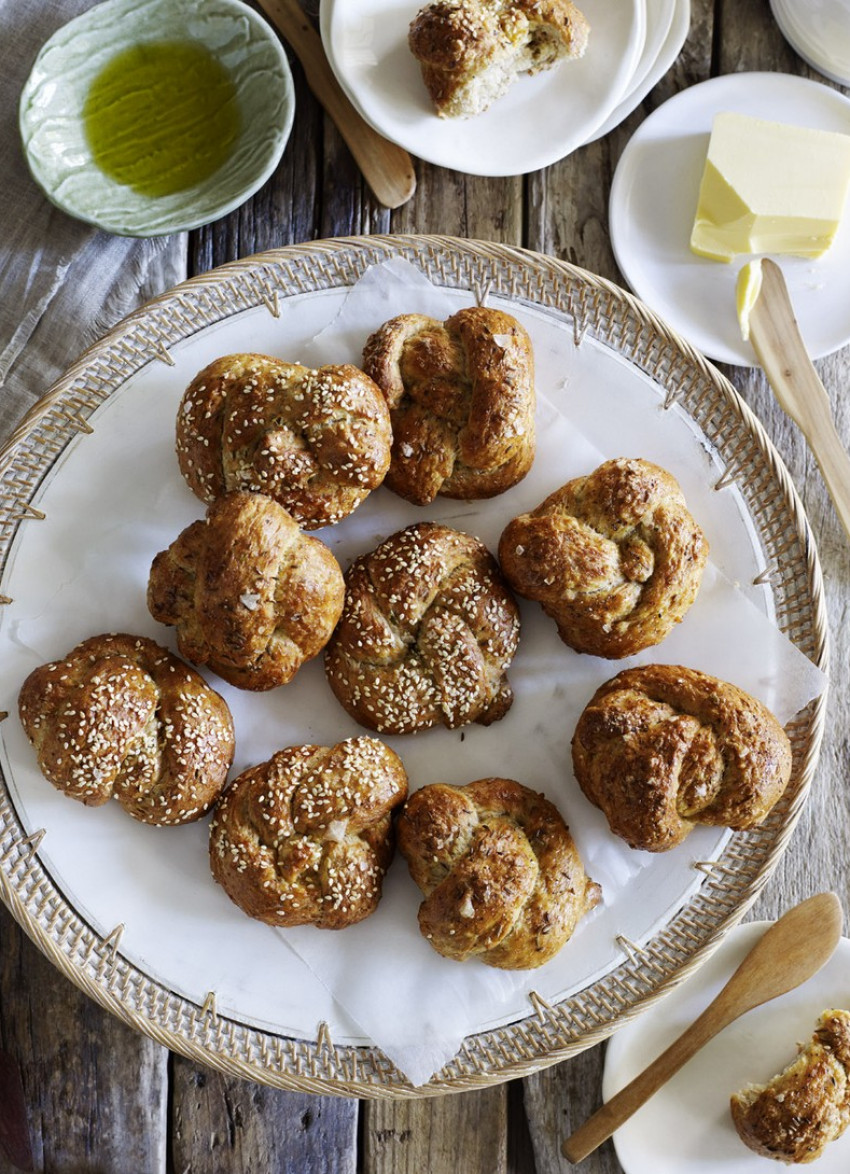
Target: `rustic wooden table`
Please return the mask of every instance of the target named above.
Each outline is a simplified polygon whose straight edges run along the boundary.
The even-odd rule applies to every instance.
[[[56,1174],[194,1174],[273,1170],[295,1174],[456,1174],[550,1174],[570,1168],[560,1154],[560,1141],[599,1104],[603,1046],[524,1080],[478,1092],[400,1103],[368,1102],[287,1093],[231,1079],[185,1060],[124,1026],[57,973],[2,909],[0,916],[0,1048],[18,1064],[22,1076],[35,1169]],[[297,117],[291,139],[277,173],[251,201],[221,222],[169,242],[169,276],[202,273],[224,262],[288,243],[349,234],[435,232],[528,246],[620,281],[608,235],[608,196],[612,174],[624,145],[648,113],[676,92],[713,75],[746,70],[782,71],[823,80],[788,48],[772,18],[767,0],[692,0],[692,25],[683,53],[641,108],[608,136],[541,172],[517,179],[476,179],[416,162],[418,188],[411,202],[392,213],[374,204],[339,136],[312,98],[296,63]],[[726,373],[765,425],[804,500],[822,558],[832,637],[832,683],[827,733],[810,801],[786,853],[750,916],[772,918],[799,899],[828,887],[850,901],[850,792],[845,784],[848,744],[843,691],[850,672],[850,551],[804,439],[776,405],[762,375],[754,370],[729,368]],[[850,404],[842,392],[850,380],[850,347],[817,364],[832,399],[840,433],[850,443]],[[104,311],[103,326],[162,289],[127,274],[121,296]],[[621,1170],[610,1141],[583,1165],[588,1174]],[[90,339],[67,337],[69,363]],[[0,1152],[0,1174],[17,1168]]]

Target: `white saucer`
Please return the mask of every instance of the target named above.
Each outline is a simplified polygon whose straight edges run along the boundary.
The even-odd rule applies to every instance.
[[[756,365],[751,345],[742,340],[736,312],[735,287],[737,273],[747,257],[723,265],[694,255],[688,246],[713,117],[719,111],[733,111],[778,121],[850,134],[850,99],[824,85],[799,77],[775,73],[742,73],[718,77],[684,90],[650,115],[627,144],[614,175],[610,200],[610,230],[615,257],[623,275],[636,294],[694,346],[713,359],[737,365]],[[803,337],[814,359],[831,353],[850,342],[850,208],[846,211],[832,248],[821,258],[779,257]]]
[[[786,1167],[750,1152],[737,1135],[729,1110],[729,1095],[750,1083],[765,1083],[795,1058],[797,1043],[809,1041],[820,1014],[828,1008],[850,1008],[850,940],[843,937],[829,963],[798,989],[744,1015],[712,1041],[615,1133],[613,1142],[625,1174],[766,1174]],[[607,1046],[603,1082],[603,1097],[606,1101],[642,1070],[696,1018],[726,982],[750,948],[771,923],[757,922],[735,927],[710,960],[684,984],[614,1035]],[[820,1174],[846,1174],[850,1167],[850,1130],[828,1146],[813,1168]]]
[[[691,0],[676,0],[668,22],[665,15],[652,16],[652,6],[660,0],[648,0],[648,19],[647,42],[653,32],[667,25],[662,43],[648,69],[642,73],[640,65],[636,71],[626,95],[604,123],[593,134],[587,141],[595,141],[603,137],[617,126],[638,107],[647,95],[669,70],[677,59],[689,32],[691,17]]]
[[[640,59],[646,37],[646,0],[621,0],[615,7],[602,0],[584,0],[581,6],[591,26],[590,42],[584,57],[531,77],[522,77],[487,112],[467,120],[437,118],[422,81],[419,66],[406,45],[412,9],[408,0],[321,0],[320,25],[330,63],[343,89],[367,121],[380,133],[427,162],[469,174],[493,176],[523,175],[560,160],[582,145],[607,118],[626,93]]]
[[[823,75],[843,85],[850,85],[850,0],[806,0],[805,5],[785,0],[771,0],[772,13],[784,37],[800,56]]]

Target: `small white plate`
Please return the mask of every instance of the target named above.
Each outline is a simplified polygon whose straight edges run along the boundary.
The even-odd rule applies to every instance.
[[[422,160],[469,174],[499,176],[526,174],[555,162],[582,145],[615,108],[626,91],[640,59],[646,35],[646,0],[620,0],[616,6],[601,0],[583,0],[580,6],[592,27],[586,55],[531,77],[523,76],[484,113],[469,119],[442,119],[436,116],[422,80],[420,67],[407,46],[408,28],[418,7],[405,0],[323,0],[320,21],[328,58],[340,83],[356,107],[376,130]]]
[[[713,117],[717,112],[727,111],[850,134],[850,100],[827,86],[799,77],[775,73],[739,73],[715,78],[682,91],[651,114],[631,139],[621,157],[612,184],[609,218],[612,244],[619,269],[635,293],[693,345],[715,360],[749,367],[757,363],[750,344],[742,340],[736,312],[735,285],[738,271],[748,258],[744,256],[729,264],[711,261],[691,253],[689,242]],[[850,209],[846,212],[830,251],[820,258],[779,257],[800,327],[809,352],[815,359],[831,353],[850,342]]]
[[[19,109],[20,131],[30,171],[47,198],[70,215],[119,235],[153,237],[191,229],[219,218],[242,204],[266,181],[280,160],[292,126],[295,104],[293,83],[285,52],[272,28],[242,0],[206,0],[202,6],[194,0],[106,0],[64,25],[43,45],[21,94]],[[196,42],[206,47],[229,72],[236,90],[242,126],[232,154],[212,176],[188,188],[166,196],[150,197],[110,178],[95,164],[85,131],[83,110],[92,81],[116,55],[138,43]]]
[[[603,137],[615,128],[637,108],[647,95],[669,70],[677,59],[689,32],[691,17],[691,0],[648,0],[647,15],[647,46],[652,41],[654,54],[648,62],[643,58],[636,71],[625,96],[603,124],[594,133],[588,141],[595,141]],[[663,36],[658,40],[659,30],[663,30]]]
[[[850,1008],[850,940],[843,937],[828,964],[798,989],[744,1015],[715,1038],[613,1135],[616,1152],[626,1174],[764,1174],[786,1168],[749,1150],[740,1139],[731,1120],[729,1096],[749,1083],[764,1084],[796,1057],[796,1044],[810,1040],[820,1013],[829,1008]],[[607,1045],[602,1094],[606,1102],[686,1029],[711,1001],[770,923],[755,922],[733,928],[714,956],[687,981],[638,1018],[619,1030]],[[817,1174],[846,1174],[850,1167],[850,1131],[829,1145],[817,1162]]]
[[[784,37],[802,58],[825,76],[843,85],[850,85],[850,0],[806,0],[803,4],[787,0],[771,0],[772,13]]]

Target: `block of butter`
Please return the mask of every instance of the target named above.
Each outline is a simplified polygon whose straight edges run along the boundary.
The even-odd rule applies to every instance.
[[[725,111],[714,118],[690,243],[691,250],[702,256],[728,262],[738,255],[766,253],[821,256],[831,244],[841,219],[850,186],[850,134],[797,127]]]

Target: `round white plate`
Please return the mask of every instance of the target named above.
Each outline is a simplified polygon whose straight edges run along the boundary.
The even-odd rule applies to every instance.
[[[749,1083],[764,1084],[795,1058],[797,1042],[809,1041],[820,1014],[828,1008],[850,1008],[850,940],[843,937],[829,963],[798,989],[744,1015],[715,1038],[614,1134],[614,1146],[626,1174],[765,1174],[786,1167],[751,1152],[738,1137],[729,1110],[729,1096]],[[692,977],[636,1020],[623,1027],[607,1045],[602,1094],[606,1102],[668,1046],[707,1007],[770,922],[755,922],[733,928],[712,958]],[[815,1165],[819,1174],[845,1174],[850,1168],[850,1130],[828,1146]]]
[[[408,0],[322,0],[321,25],[329,60],[341,85],[363,116],[377,131],[425,161],[470,174],[500,176],[525,174],[556,162],[583,144],[623,98],[640,59],[646,35],[646,0],[621,0],[615,7],[600,0],[586,0],[580,5],[591,26],[590,41],[584,57],[531,77],[520,77],[507,93],[482,114],[470,119],[440,119],[435,113],[421,77],[420,67],[407,46],[408,27],[418,8]]]
[[[850,100],[826,86],[800,77],[773,73],[744,73],[719,77],[682,91],[650,115],[631,139],[621,157],[612,184],[609,221],[613,248],[621,272],[635,293],[693,345],[714,360],[748,366],[757,364],[750,344],[742,340],[736,312],[735,286],[738,270],[748,259],[745,255],[727,265],[692,254],[689,242],[713,118],[717,112],[728,111],[826,130],[850,133]],[[830,250],[820,258],[779,257],[807,349],[815,359],[831,353],[850,342],[850,214],[846,214]]]
[[[772,13],[784,37],[800,56],[823,75],[843,85],[850,85],[850,0],[806,0],[802,4],[793,0],[771,0]]]
[[[34,178],[49,200],[73,217],[119,235],[153,237],[188,230],[218,219],[243,203],[268,179],[280,160],[292,126],[295,104],[293,83],[287,59],[278,37],[262,17],[240,0],[209,0],[200,7],[192,0],[106,0],[60,28],[43,47],[24,86],[19,105],[19,125],[26,158]],[[139,43],[186,41],[202,43],[229,72],[236,89],[242,127],[233,153],[213,175],[189,188],[161,197],[150,197],[112,179],[95,164],[84,129],[83,110],[92,81],[117,54]]]
[[[691,13],[691,0],[675,0],[662,43],[650,65],[642,77],[639,67],[625,96],[614,110],[588,141],[595,141],[603,137],[615,128],[637,108],[649,93],[667,73],[678,57],[690,29]],[[659,0],[647,0],[650,5]]]

